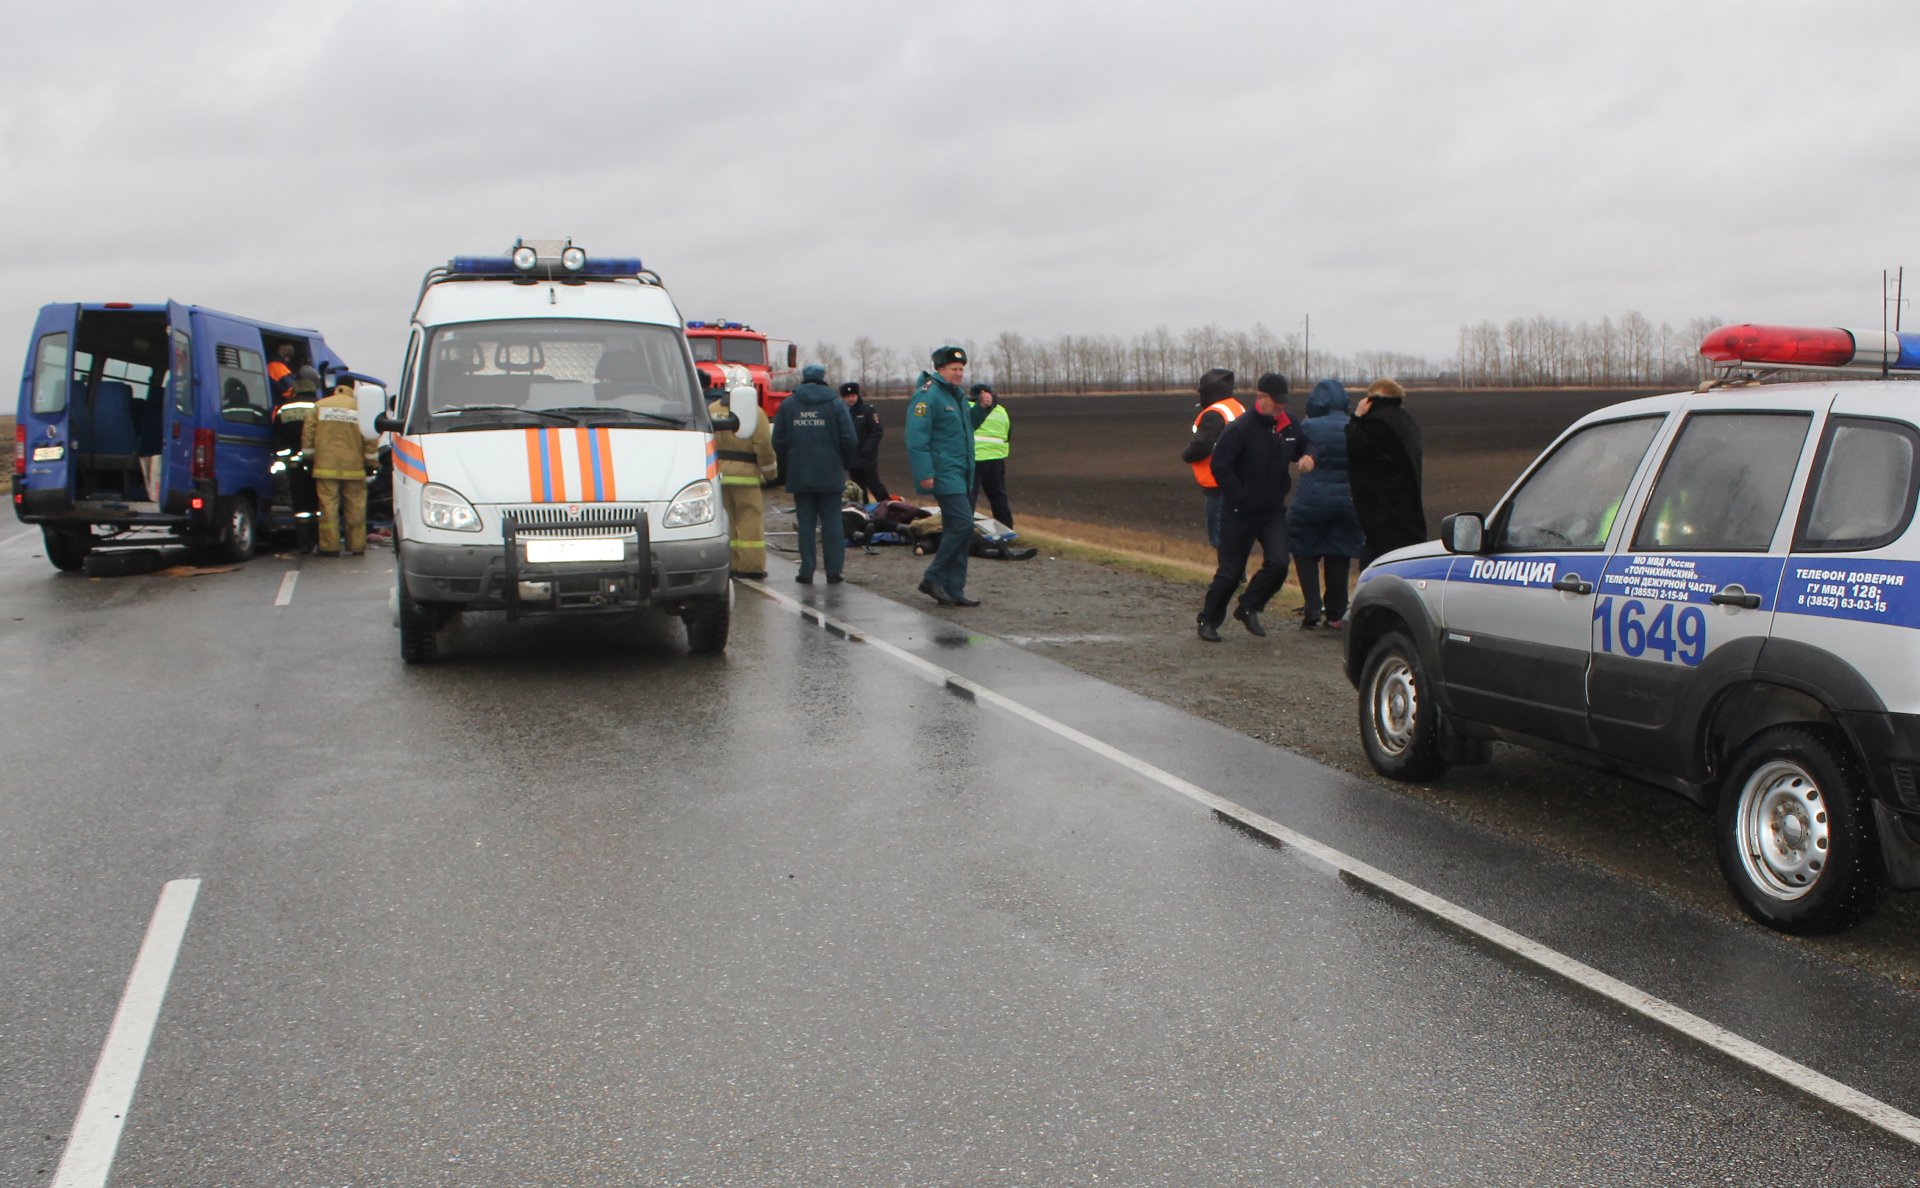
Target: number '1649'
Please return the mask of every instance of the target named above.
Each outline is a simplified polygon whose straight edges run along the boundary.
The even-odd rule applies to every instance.
[[[1701,607],[1659,603],[1650,620],[1648,604],[1635,598],[1621,602],[1616,618],[1614,597],[1606,597],[1595,605],[1592,618],[1599,626],[1601,650],[1614,652],[1616,632],[1620,651],[1630,657],[1640,657],[1650,651],[1657,652],[1668,662],[1679,661],[1689,666],[1698,666],[1706,651],[1706,619]]]

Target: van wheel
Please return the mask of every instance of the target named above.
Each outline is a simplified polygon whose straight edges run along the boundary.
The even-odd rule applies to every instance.
[[[1877,837],[1868,812],[1865,782],[1847,749],[1828,733],[1801,726],[1779,726],[1761,732],[1741,750],[1731,767],[1717,806],[1716,833],[1722,870],[1740,906],[1756,921],[1783,932],[1805,935],[1839,931],[1861,921],[1876,907],[1882,883]]]
[[[421,604],[412,597],[406,586],[404,568],[396,561],[396,600],[398,625],[401,639],[401,655],[404,663],[417,665],[433,663],[439,659],[438,638],[439,618],[432,607]]]
[[[1406,635],[1392,631],[1381,638],[1370,652],[1359,688],[1358,716],[1363,745],[1372,766],[1388,778],[1405,781],[1422,781],[1442,777],[1450,768],[1439,747],[1439,712],[1417,649]]]
[[[244,562],[251,559],[256,549],[257,541],[255,514],[251,500],[243,495],[230,499],[218,549],[220,557],[229,562]]]
[[[45,553],[49,561],[59,570],[72,572],[81,570],[87,556],[92,550],[91,533],[43,525],[43,540]]]
[[[731,597],[727,595],[703,595],[695,598],[685,620],[689,652],[696,654],[718,653],[725,649],[730,629]]]

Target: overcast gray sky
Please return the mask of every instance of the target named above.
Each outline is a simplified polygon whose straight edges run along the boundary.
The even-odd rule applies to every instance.
[[[1638,309],[1650,316],[1877,326],[1880,269],[1914,264],[1920,72],[1903,55],[1920,40],[1920,5],[1892,3],[1098,3],[446,3],[10,5],[0,56],[0,196],[10,249],[0,256],[0,321],[24,352],[35,308],[49,300],[182,300],[319,328],[355,367],[393,373],[421,272],[452,255],[496,252],[516,238],[571,237],[594,253],[637,254],[661,273],[689,317],[725,315],[804,344],[868,334],[899,349],[1000,332],[1133,334],[1156,325],[1293,328],[1310,311],[1317,346],[1451,355],[1461,322],[1544,314],[1575,321]]]

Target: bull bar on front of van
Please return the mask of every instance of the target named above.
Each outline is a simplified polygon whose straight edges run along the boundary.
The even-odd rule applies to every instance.
[[[507,511],[502,517],[504,579],[501,591],[509,621],[526,614],[630,610],[646,606],[653,595],[653,572],[647,512],[637,508],[624,515],[613,509],[557,507]],[[610,566],[612,558],[534,559],[540,544],[582,544],[617,541],[622,557]],[[545,597],[537,592],[544,585]]]

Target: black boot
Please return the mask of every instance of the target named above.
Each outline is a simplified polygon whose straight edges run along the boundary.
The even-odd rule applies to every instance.
[[[1202,618],[1197,620],[1197,631],[1200,639],[1207,642],[1221,642],[1221,637],[1216,627]]]
[[[1234,618],[1243,623],[1250,633],[1259,637],[1263,637],[1267,634],[1259,618],[1258,613],[1250,610],[1243,606],[1235,608],[1233,614]]]

